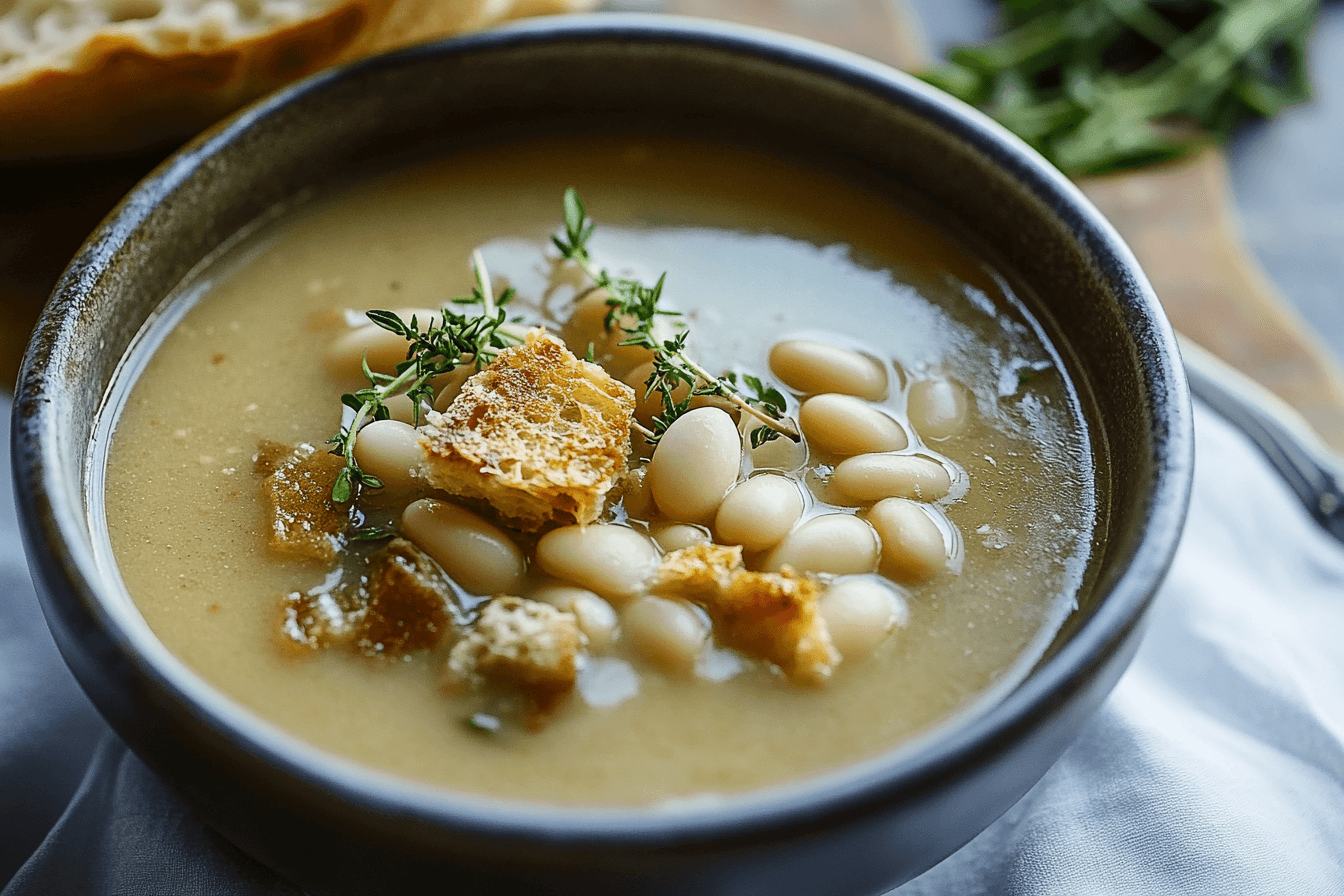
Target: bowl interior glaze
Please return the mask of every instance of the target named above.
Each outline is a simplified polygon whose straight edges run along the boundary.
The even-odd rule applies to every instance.
[[[190,144],[147,178],[92,236],[63,278],[28,350],[15,401],[15,475],[31,565],[57,642],[83,686],[125,740],[236,844],[313,892],[392,892],[436,868],[480,892],[542,887],[549,892],[869,892],[910,878],[945,857],[1005,811],[1059,756],[1118,677],[1135,646],[1142,614],[1171,559],[1189,498],[1193,441],[1188,395],[1172,332],[1129,251],[1071,184],[995,124],[906,76],[856,56],[793,38],[716,24],[643,16],[597,16],[539,22],[378,58],[317,76],[252,107]],[[422,788],[319,753],[227,702],[159,645],[135,610],[102,582],[89,525],[99,499],[88,487],[89,450],[101,401],[136,335],[179,283],[235,234],[294,198],[437,153],[517,135],[597,130],[611,126],[688,134],[768,148],[860,178],[925,211],[1016,277],[1033,312],[1048,330],[1090,403],[1106,530],[1098,534],[1089,587],[1070,621],[1028,680],[999,705],[928,742],[803,782],[680,811],[559,810],[513,805]]]

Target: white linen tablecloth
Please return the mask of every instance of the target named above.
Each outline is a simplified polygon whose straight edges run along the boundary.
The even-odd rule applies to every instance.
[[[1026,797],[968,846],[896,894],[1075,896],[1079,894],[1272,894],[1340,896],[1344,891],[1344,548],[1319,528],[1243,434],[1198,405],[1196,481],[1189,522],[1170,577],[1156,600],[1147,634],[1134,663],[1080,738]],[[43,622],[24,564],[7,477],[0,498],[0,882],[4,896],[294,894],[295,890],[212,833],[111,734],[65,670]]]

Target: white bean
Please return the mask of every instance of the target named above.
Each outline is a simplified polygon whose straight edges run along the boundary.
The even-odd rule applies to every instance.
[[[416,426],[413,404],[409,396],[404,393],[392,396],[384,400],[384,404],[388,409],[393,420]],[[422,402],[420,407],[418,421],[424,423],[426,411],[431,408]]]
[[[935,510],[920,503],[903,498],[891,497],[878,502],[868,513],[867,519],[877,532],[882,544],[880,567],[882,573],[899,582],[917,582],[931,579],[947,567],[947,548],[942,529],[931,515]]]
[[[689,675],[694,668],[695,660],[707,641],[709,628],[701,614],[691,605],[684,601],[646,595],[635,600],[622,612],[621,621],[623,639],[647,662],[666,671],[681,675]]]
[[[575,615],[579,628],[587,638],[590,652],[600,653],[608,649],[615,639],[618,622],[617,614],[612,606],[592,591],[563,583],[554,583],[538,587],[531,595],[533,599],[543,601]]]
[[[644,590],[645,583],[657,569],[660,559],[659,551],[648,538],[631,528],[610,524],[591,524],[586,526],[573,525],[554,529],[540,538],[536,550],[537,561],[548,574],[586,588],[619,606]]]
[[[756,470],[777,470],[787,472],[798,470],[807,461],[807,452],[806,443],[780,436],[765,442],[758,447],[748,447],[752,468]],[[755,418],[747,417],[745,445],[751,446],[751,434],[755,429],[764,428],[764,424],[756,425]]]
[[[329,372],[337,376],[363,379],[362,362],[367,353],[369,368],[375,371],[390,374],[394,372],[397,364],[405,360],[410,346],[405,338],[370,322],[348,330],[336,338],[328,347],[325,354],[325,362]],[[407,323],[415,315],[422,329],[430,317],[442,320],[441,310],[424,308],[402,308],[395,311]]]
[[[948,379],[933,379],[912,384],[908,397],[907,412],[912,426],[922,438],[932,441],[941,441],[957,434],[965,425],[969,416],[969,401],[964,387]]]
[[[417,476],[425,456],[416,429],[408,423],[392,419],[372,421],[361,428],[357,437],[354,450],[355,459],[361,469],[380,479],[386,486],[394,488],[410,488],[418,485]]]
[[[441,385],[433,403],[434,410],[444,413],[456,398],[467,380],[478,371],[474,362],[474,355],[467,355],[462,358],[454,369],[443,375],[440,379]]]
[[[703,408],[688,412],[674,421],[663,435],[648,466],[647,479],[656,505],[665,516],[681,522],[704,523],[712,518],[722,500],[739,475],[741,464],[741,439],[735,424],[727,413],[716,408]]]
[[[400,527],[405,536],[427,553],[467,592],[483,595],[516,594],[526,566],[524,554],[503,530],[466,509],[436,499],[421,499],[409,505],[402,514]]]
[[[729,399],[719,395],[711,394],[707,395],[692,395],[689,406],[693,409],[712,407],[723,411],[731,417],[736,425],[742,416],[741,408]]]
[[[890,497],[899,497],[928,502],[940,500],[948,494],[951,486],[951,476],[943,466],[930,458],[913,455],[885,454],[865,454],[849,458],[837,465],[829,481],[840,496],[854,503],[874,502]]]
[[[898,624],[903,626],[909,613],[904,600],[888,586],[875,579],[866,577],[845,577],[833,583],[819,599],[818,609],[827,626],[832,642],[845,661],[851,662],[870,655]]]
[[[586,358],[591,344],[595,361],[600,364],[613,376],[622,377],[634,368],[652,360],[652,352],[645,347],[619,344],[630,337],[623,327],[634,327],[637,322],[633,315],[624,315],[614,322],[609,331],[604,323],[611,307],[606,303],[610,295],[605,289],[594,289],[577,301],[569,318],[561,327],[561,335],[567,346],[580,358]],[[674,335],[673,327],[666,317],[659,317],[654,320],[653,337],[660,342]]]
[[[622,505],[628,517],[639,520],[648,520],[654,513],[654,505],[647,477],[647,466],[643,465],[629,471],[623,479]]]
[[[603,340],[608,335],[605,326],[605,319],[611,307],[607,303],[611,293],[604,289],[592,289],[577,300],[561,329],[562,337],[572,352],[581,357],[585,355],[588,343]]]
[[[781,475],[768,474],[755,476],[734,486],[719,507],[714,524],[719,542],[725,544],[739,544],[749,552],[763,551],[773,547],[783,539],[798,521],[804,509],[803,498],[795,481]]]
[[[862,399],[843,394],[827,393],[813,396],[802,403],[799,415],[799,423],[809,442],[819,450],[833,454],[848,455],[901,450],[909,444],[905,432],[899,423]]]
[[[653,418],[663,413],[664,409],[663,397],[660,391],[648,392],[646,384],[655,364],[651,361],[634,368],[621,379],[635,391],[636,401],[635,417],[642,425],[651,426]],[[693,395],[690,399],[690,408],[695,409],[705,407],[717,407],[726,412],[736,420],[741,414],[740,408],[727,399],[717,395]],[[691,385],[681,381],[673,390],[672,396],[674,403],[684,401],[691,391]]]
[[[623,377],[623,381],[634,389],[636,401],[635,416],[640,423],[646,426],[651,425],[652,419],[663,412],[663,397],[661,392],[648,392],[646,384],[654,366],[651,361],[637,367]],[[690,386],[683,382],[674,389],[672,397],[674,402],[682,402],[690,392]]]
[[[809,339],[788,339],[775,344],[769,352],[769,366],[774,375],[791,388],[805,394],[837,392],[877,401],[887,397],[888,377],[885,367],[875,359],[856,351]]]
[[[708,532],[702,527],[685,523],[659,522],[650,525],[650,534],[661,549],[667,553],[696,545],[707,544],[711,541]]]
[[[869,524],[853,515],[834,513],[813,517],[792,530],[766,557],[764,568],[769,571],[777,571],[786,564],[801,572],[833,573],[838,575],[871,572],[876,567],[880,546],[877,535]]]
[[[621,326],[634,327],[637,322],[632,315],[626,315],[619,320],[607,336],[602,354],[595,359],[615,377],[625,373],[633,368],[649,361],[653,354],[652,350],[636,345],[620,345],[630,336]],[[674,328],[664,316],[655,319],[652,329],[652,337],[660,343],[675,336]]]

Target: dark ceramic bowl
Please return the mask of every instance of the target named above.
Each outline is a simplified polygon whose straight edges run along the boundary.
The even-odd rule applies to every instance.
[[[951,854],[1006,811],[1058,758],[1112,687],[1135,650],[1145,609],[1169,564],[1186,510],[1194,445],[1188,395],[1172,332],[1130,252],[1071,184],[1018,141],[980,115],[906,76],[853,55],[797,39],[720,25],[673,19],[615,16],[551,20],[410,50],[323,74],[258,104],[189,145],[146,179],[89,240],[64,276],[43,317],[23,367],[14,407],[14,471],[29,558],[51,627],[67,661],[93,701],[130,746],[231,841],[313,893],[416,892],[426,879],[461,892],[705,893],[870,893],[909,879]],[[698,134],[788,151],[862,176],[936,215],[1019,278],[1081,387],[1093,395],[1106,524],[1078,610],[1034,672],[999,704],[919,746],[792,784],[676,812],[524,807],[418,786],[324,755],[236,708],[166,652],[130,602],[107,584],[90,526],[99,505],[86,480],[99,405],[131,340],[160,303],[205,256],[262,213],[305,189],[346,181],[398,158],[449,150],[462,142],[598,121],[645,128],[693,128]]]

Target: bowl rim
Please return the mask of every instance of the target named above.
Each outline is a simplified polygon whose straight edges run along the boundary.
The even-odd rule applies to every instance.
[[[945,778],[979,766],[1004,752],[1131,637],[1172,559],[1188,505],[1193,463],[1193,424],[1188,390],[1174,334],[1128,246],[1072,183],[1001,125],[911,76],[856,54],[802,38],[734,24],[651,14],[613,13],[552,17],[517,23],[493,31],[417,46],[321,72],[256,103],[190,142],[144,179],[108,217],[63,274],[26,353],[15,395],[12,437],[15,489],[31,564],[75,596],[122,657],[154,688],[171,696],[216,735],[295,781],[374,812],[493,837],[529,836],[557,844],[666,844],[740,841],[829,826],[835,818],[861,816],[935,792]],[[86,471],[61,469],[60,380],[49,368],[74,333],[81,290],[89,289],[162,197],[186,182],[218,151],[273,113],[307,96],[375,71],[420,60],[565,41],[687,44],[756,58],[878,95],[957,135],[1010,172],[1017,182],[1052,209],[1125,287],[1151,346],[1143,371],[1149,391],[1154,453],[1153,488],[1143,508],[1149,521],[1130,561],[1095,611],[1062,646],[997,703],[951,725],[935,726],[936,736],[897,746],[874,757],[792,782],[672,807],[573,807],[515,801],[458,792],[397,777],[313,747],[237,705],[168,652],[140,618],[139,626],[102,597],[81,488]],[[49,621],[56,614],[43,599]]]

